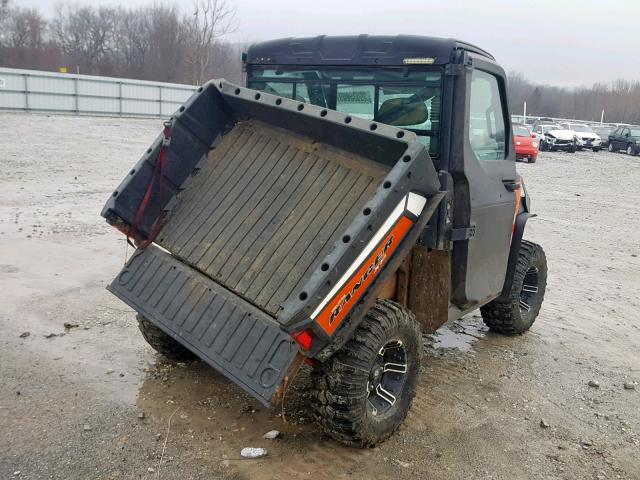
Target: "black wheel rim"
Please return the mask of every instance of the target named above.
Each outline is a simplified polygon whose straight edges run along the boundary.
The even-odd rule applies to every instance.
[[[530,314],[534,305],[536,304],[539,294],[539,271],[537,267],[531,266],[527,271],[524,277],[521,292],[520,291],[519,307],[522,314]]]
[[[377,416],[383,415],[389,412],[399,400],[402,394],[405,384],[408,367],[408,358],[407,351],[402,341],[395,339],[389,341],[379,350],[369,376],[367,386],[368,396],[367,403],[369,411],[372,415]]]

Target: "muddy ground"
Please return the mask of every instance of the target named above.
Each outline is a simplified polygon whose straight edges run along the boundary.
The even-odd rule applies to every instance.
[[[0,478],[41,479],[260,479],[283,478],[560,479],[640,478],[640,387],[626,390],[640,380],[640,286],[639,195],[640,158],[604,152],[543,153],[536,164],[520,164],[539,217],[529,222],[528,237],[544,245],[549,263],[549,284],[542,312],[529,334],[511,339],[489,333],[476,314],[448,325],[433,337],[427,337],[418,393],[406,423],[395,436],[375,449],[352,450],[323,437],[308,417],[304,375],[295,382],[282,411],[268,411],[202,363],[171,365],[153,352],[138,333],[133,312],[104,289],[121,267],[127,253],[123,239],[98,216],[103,202],[161,128],[160,121],[0,114],[0,411]],[[266,447],[270,455],[257,461],[240,460],[240,448],[248,446]],[[261,436],[271,428],[282,431],[281,439],[265,440]]]

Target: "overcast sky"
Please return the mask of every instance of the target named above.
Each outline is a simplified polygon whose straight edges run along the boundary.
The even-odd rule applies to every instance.
[[[520,71],[533,81],[565,86],[589,85],[599,81],[607,82],[617,78],[640,79],[640,0],[542,0],[532,1],[504,0],[317,0],[313,1],[275,0],[227,0],[237,8],[240,29],[233,36],[240,41],[256,41],[289,36],[309,36],[321,34],[417,34],[458,38],[475,44],[491,52],[506,70]],[[50,17],[56,0],[13,0],[14,5],[37,6]],[[80,0],[79,3],[136,6],[149,4],[151,0]],[[179,1],[186,6],[190,1]]]

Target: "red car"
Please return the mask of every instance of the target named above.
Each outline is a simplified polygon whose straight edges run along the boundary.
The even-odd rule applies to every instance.
[[[539,141],[535,134],[531,133],[525,124],[514,123],[513,126],[515,150],[516,150],[516,159],[518,160],[527,159],[528,162],[535,163],[536,161],[539,149]]]

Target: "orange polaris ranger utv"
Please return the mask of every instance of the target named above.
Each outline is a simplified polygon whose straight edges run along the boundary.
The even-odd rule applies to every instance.
[[[422,332],[433,332],[446,321],[480,308],[485,322],[493,331],[509,335],[524,333],[537,317],[545,291],[547,268],[543,248],[522,238],[531,203],[516,169],[504,71],[487,51],[457,40],[412,36],[382,37],[365,35],[276,40],[252,46],[244,58],[249,89],[218,79],[204,85],[166,122],[165,129],[108,200],[101,215],[136,242],[138,249],[108,289],[137,311],[141,333],[158,352],[175,359],[195,354],[266,405],[281,400],[287,385],[305,358],[314,367],[312,410],[325,431],[345,444],[372,446],[390,436],[404,420],[412,401],[418,379]]]

